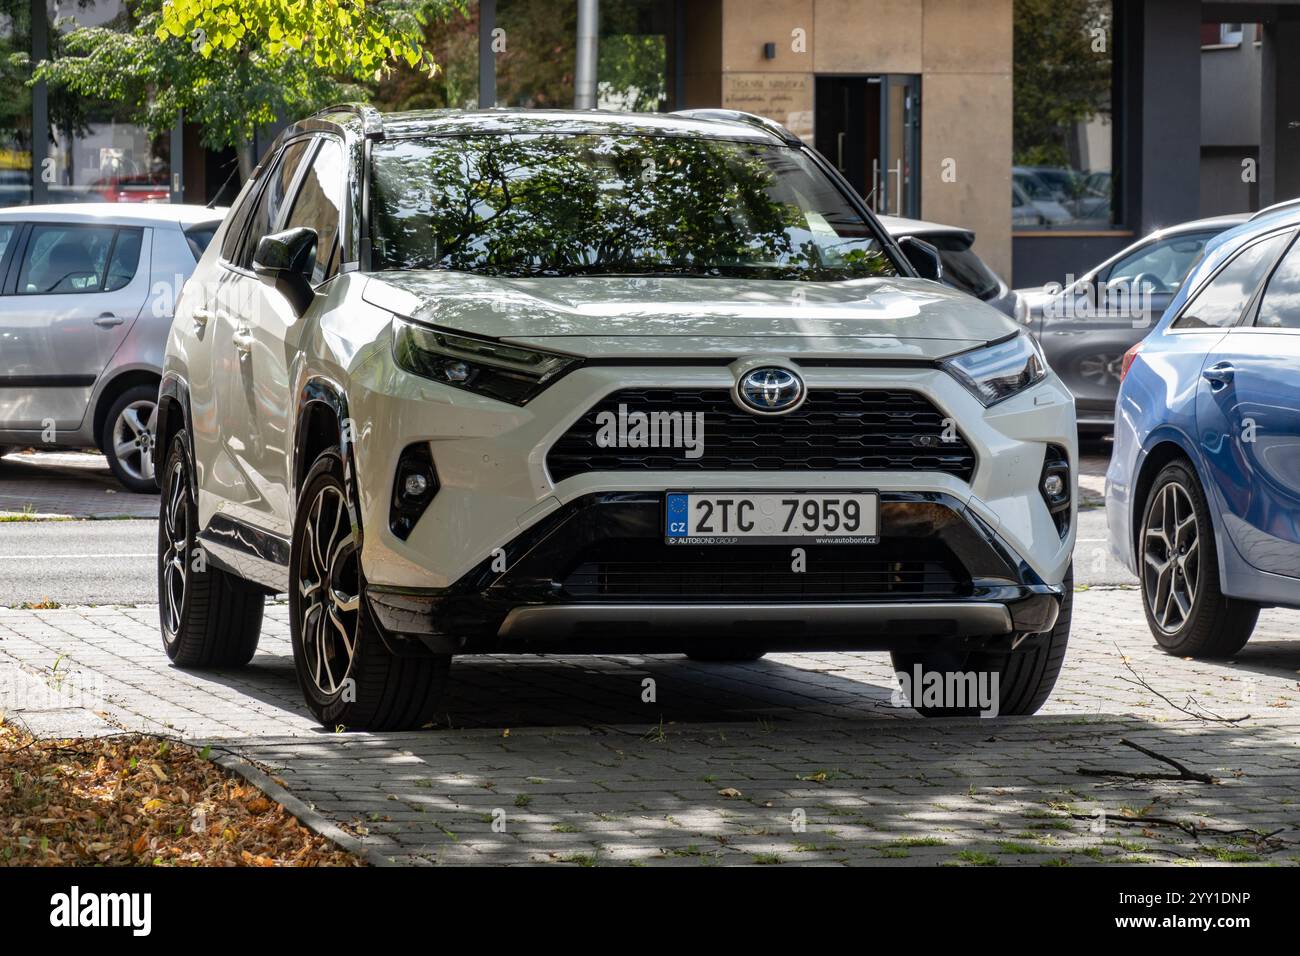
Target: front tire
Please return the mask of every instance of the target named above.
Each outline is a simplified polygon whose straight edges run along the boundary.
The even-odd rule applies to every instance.
[[[100,438],[100,446],[116,479],[128,490],[138,493],[156,493],[158,489],[155,483],[155,446],[158,388],[154,386],[141,385],[128,388],[113,402],[104,421]]]
[[[892,652],[894,670],[913,678],[918,664],[923,674],[988,674],[990,682],[996,677],[997,716],[1028,716],[1036,713],[1051,694],[1064,661],[1070,633],[1073,599],[1073,570],[1070,566],[1062,583],[1063,594],[1056,622],[1052,630],[1029,638],[1019,648],[1004,652],[985,651],[963,652],[946,651]],[[977,706],[926,706],[923,699],[910,701],[917,712],[926,717],[980,716],[981,708]],[[913,688],[913,698],[919,696],[919,689]]]
[[[188,437],[183,430],[173,438],[164,468],[158,538],[158,576],[160,620],[164,649],[174,664],[185,668],[240,667],[250,662],[257,648],[264,611],[264,594],[258,587],[224,571],[208,566],[196,543],[198,512],[191,491]]]
[[[1224,596],[1220,589],[1217,550],[1211,517],[1201,485],[1187,462],[1175,461],[1166,465],[1157,476],[1144,507],[1138,551],[1138,566],[1144,609],[1150,630],[1162,648],[1177,656],[1218,658],[1231,657],[1245,645],[1254,630],[1260,608],[1258,604]]]
[[[387,649],[378,623],[366,606],[359,551],[344,488],[342,461],[336,449],[322,452],[308,473],[299,499],[290,557],[290,627],[296,673],[309,709],[323,726],[376,730],[416,729],[430,722],[445,704],[450,665],[450,655],[396,656]]]

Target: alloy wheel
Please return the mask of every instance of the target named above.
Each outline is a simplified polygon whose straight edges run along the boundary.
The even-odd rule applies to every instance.
[[[180,630],[187,580],[187,562],[189,522],[186,493],[186,480],[184,466],[177,465],[171,471],[166,492],[166,499],[163,512],[163,522],[166,545],[161,558],[163,581],[163,595],[167,616],[167,632],[175,636]]]
[[[1199,530],[1192,498],[1187,489],[1177,481],[1172,481],[1161,487],[1148,513],[1143,534],[1143,573],[1146,594],[1155,624],[1167,634],[1177,633],[1189,619],[1198,588],[1200,551]]]
[[[139,400],[126,405],[119,414],[112,428],[112,447],[116,458],[124,472],[133,479],[147,482],[154,477],[154,448],[157,407],[155,401]]]
[[[1078,369],[1079,375],[1086,380],[1099,386],[1117,385],[1121,379],[1122,356],[1106,354],[1100,354],[1082,360],[1079,364]]]
[[[327,697],[336,694],[349,676],[355,655],[357,628],[360,605],[359,564],[351,521],[340,489],[334,485],[324,485],[309,508],[298,565],[299,609],[302,644],[307,670],[318,691]]]

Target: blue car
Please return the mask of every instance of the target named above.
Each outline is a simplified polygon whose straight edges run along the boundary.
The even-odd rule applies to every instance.
[[[1151,333],[1125,355],[1115,414],[1114,449],[1105,484],[1111,550],[1139,577],[1148,624],[1159,644],[1174,655],[1222,658],[1236,653],[1250,637],[1261,606],[1300,607],[1300,241],[1300,210],[1283,210],[1235,227],[1209,243],[1202,259]]]

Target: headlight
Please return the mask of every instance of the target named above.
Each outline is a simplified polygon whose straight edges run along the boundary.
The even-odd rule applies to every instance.
[[[444,331],[394,318],[394,360],[405,370],[441,383],[518,405],[524,405],[555,379],[580,362],[577,358],[503,343],[493,340]]]
[[[987,407],[1012,396],[1042,380],[1047,374],[1046,363],[1037,344],[1028,334],[1022,332],[1005,341],[959,355],[945,362],[944,367],[972,392]]]

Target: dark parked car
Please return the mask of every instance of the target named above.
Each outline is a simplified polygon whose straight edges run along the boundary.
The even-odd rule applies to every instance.
[[[1020,317],[1040,343],[1051,367],[1060,375],[1075,396],[1079,428],[1082,432],[1103,433],[1111,431],[1123,356],[1130,347],[1142,340],[1163,314],[1211,239],[1250,218],[1244,213],[1188,222],[1151,233],[1076,279],[1067,276],[1068,284],[1016,290],[1022,304]]]
[[[931,244],[938,250],[943,268],[942,283],[968,293],[995,307],[1008,316],[1015,317],[1017,296],[1007,285],[979,256],[973,249],[975,234],[968,229],[925,221],[889,216],[878,216],[881,223],[895,240],[910,236]]]

